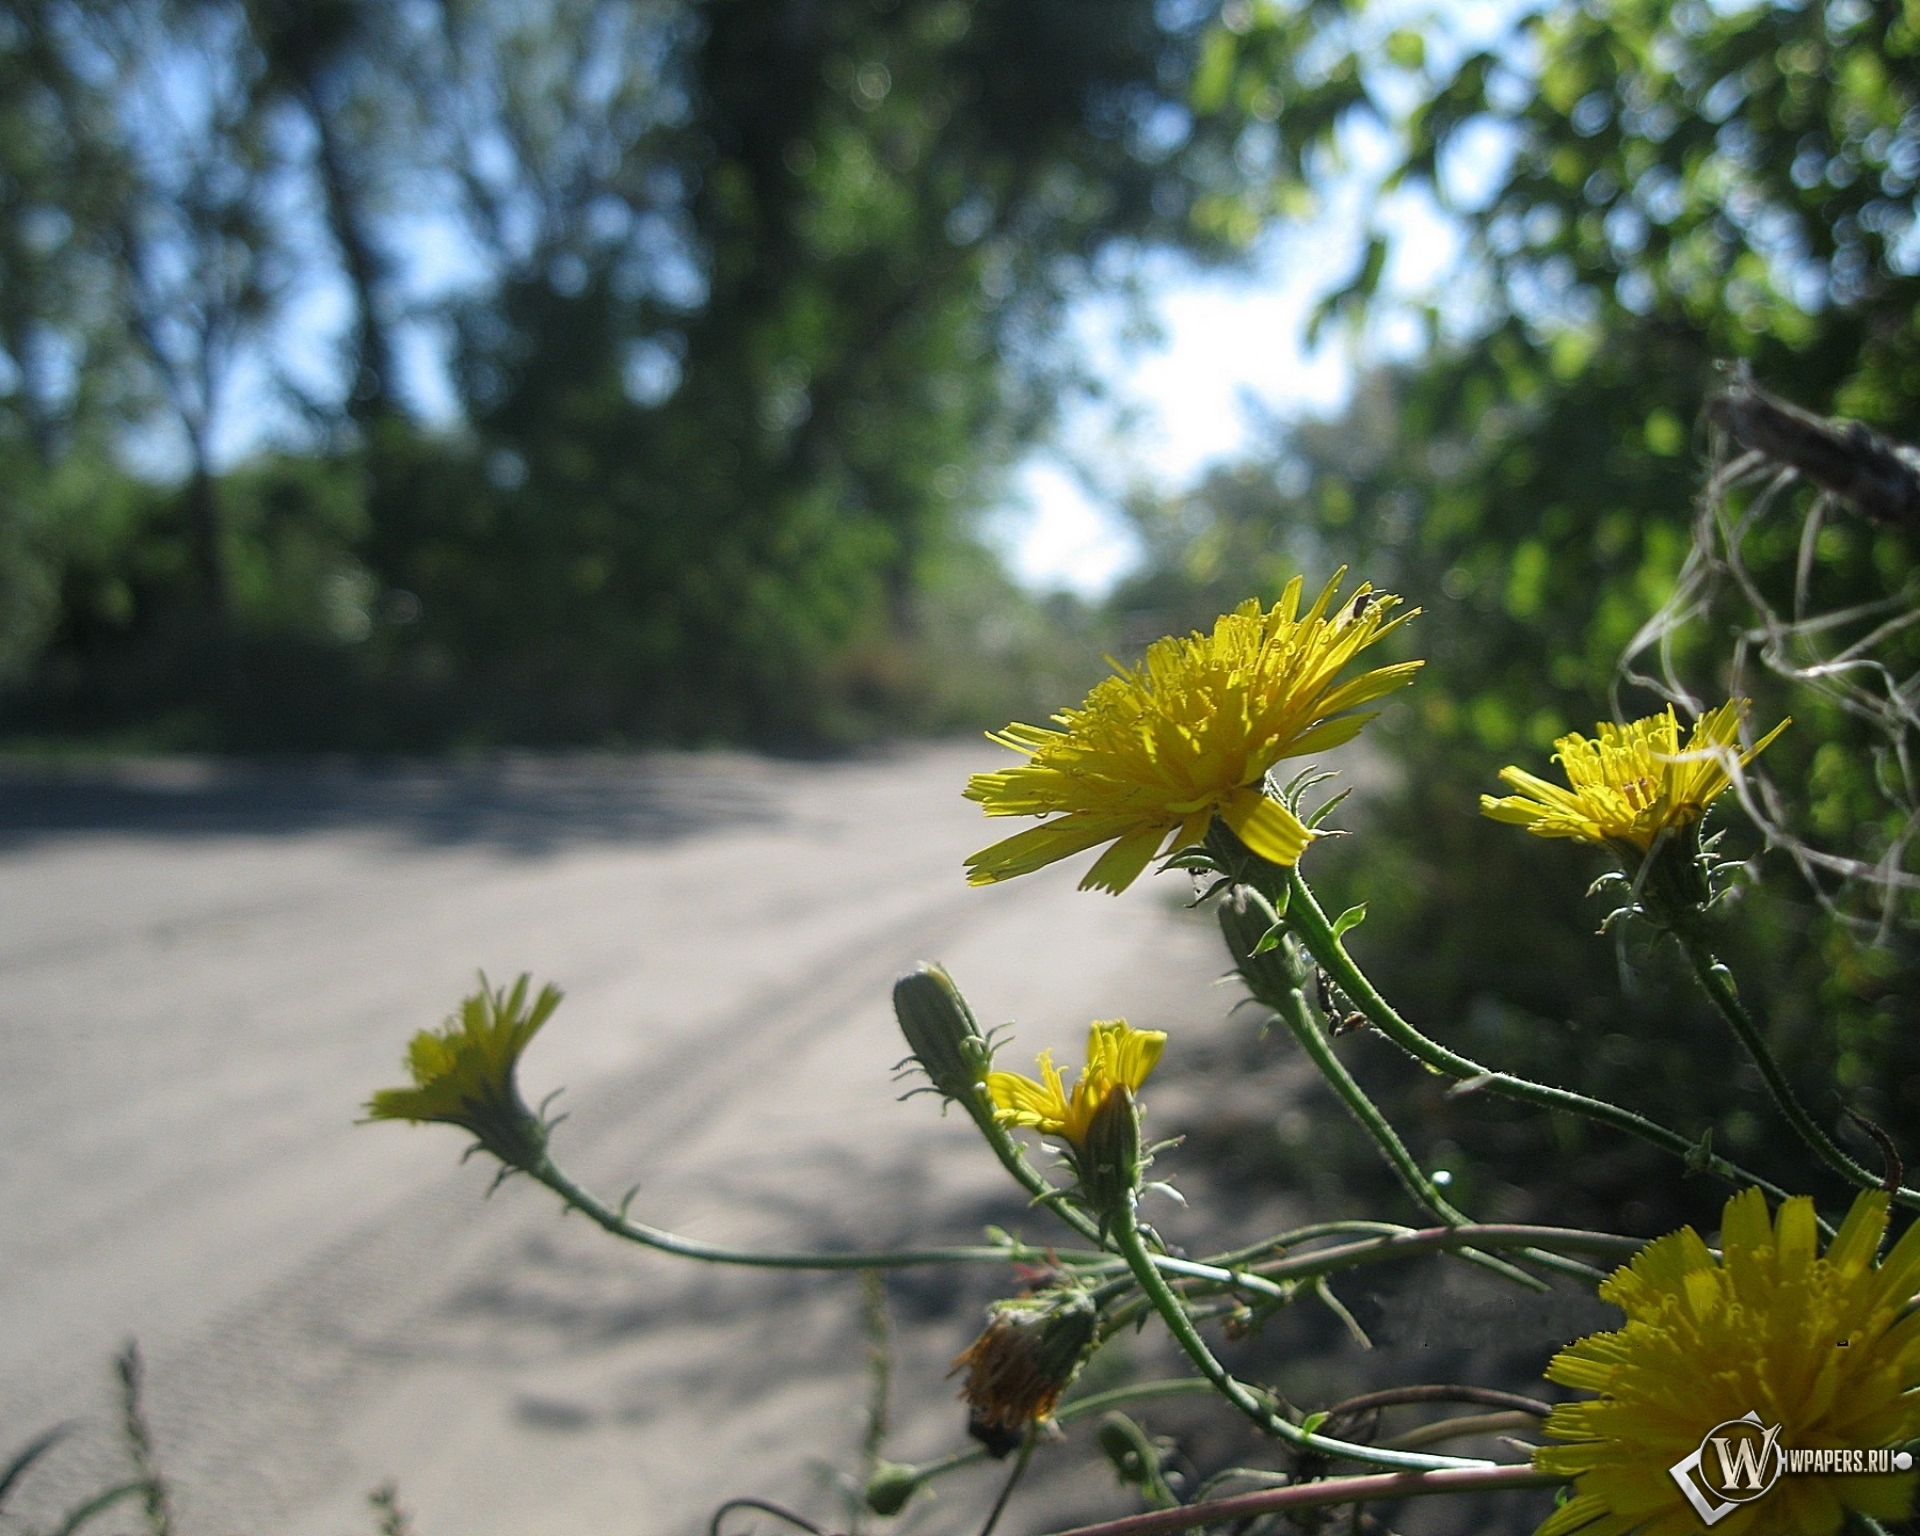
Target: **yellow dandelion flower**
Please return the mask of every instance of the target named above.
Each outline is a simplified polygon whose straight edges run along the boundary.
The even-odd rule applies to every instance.
[[[528,1006],[529,975],[521,974],[512,990],[489,988],[483,974],[479,991],[465,1000],[439,1031],[422,1030],[412,1038],[405,1061],[415,1086],[375,1091],[367,1106],[368,1119],[450,1123],[472,1132],[486,1149],[513,1167],[529,1167],[544,1151],[545,1127],[521,1100],[515,1075],[520,1054],[561,1002],[562,992],[548,984]]]
[[[1030,759],[1024,766],[972,776],[965,793],[990,814],[1053,817],[968,859],[970,884],[986,884],[1020,875],[1105,842],[1111,844],[1081,884],[1118,893],[1133,882],[1157,854],[1198,842],[1217,813],[1258,855],[1280,865],[1293,865],[1311,836],[1295,816],[1260,791],[1264,775],[1278,761],[1336,747],[1355,736],[1372,715],[1345,713],[1411,681],[1420,661],[1375,669],[1338,685],[1334,678],[1355,656],[1412,617],[1388,618],[1400,600],[1363,585],[1335,610],[1342,570],[1303,616],[1297,614],[1303,585],[1297,576],[1271,611],[1250,600],[1216,621],[1212,633],[1155,641],[1138,670],[1121,669],[1095,686],[1081,706],[1054,716],[1063,731],[1015,723],[990,738]]]
[[[1045,1134],[1059,1135],[1076,1148],[1083,1146],[1091,1122],[1112,1091],[1119,1086],[1136,1093],[1158,1062],[1167,1038],[1164,1032],[1135,1029],[1123,1020],[1095,1021],[1090,1028],[1086,1065],[1070,1094],[1048,1051],[1038,1056],[1039,1082],[1012,1072],[990,1071],[986,1083],[998,1120],[1004,1125],[1036,1129]]]
[[[1575,732],[1557,739],[1555,758],[1563,765],[1569,788],[1558,787],[1512,765],[1501,770],[1500,780],[1521,793],[1503,798],[1482,795],[1481,812],[1492,819],[1523,826],[1536,836],[1574,839],[1646,855],[1661,832],[1697,823],[1710,803],[1728,786],[1733,763],[1745,767],[1791,723],[1785,719],[1749,750],[1739,750],[1739,726],[1748,701],[1735,699],[1703,715],[1694,725],[1683,750],[1673,708],[1623,726],[1602,722],[1595,741]]]
[[[1603,1285],[1599,1294],[1628,1314],[1624,1329],[1585,1337],[1557,1355],[1546,1373],[1555,1382],[1600,1393],[1597,1398],[1555,1407],[1545,1433],[1568,1444],[1537,1449],[1534,1465],[1575,1480],[1577,1493],[1541,1526],[1535,1536],[1680,1536],[1704,1529],[1700,1508],[1682,1490],[1690,1456],[1700,1451],[1710,1479],[1715,1469],[1708,1436],[1753,1414],[1756,1439],[1772,1429],[1735,1501],[1697,1486],[1695,1496],[1710,1501],[1714,1536],[1832,1536],[1848,1509],[1879,1519],[1902,1519],[1909,1509],[1916,1475],[1801,1472],[1766,1452],[1890,1448],[1920,1432],[1920,1314],[1906,1310],[1920,1282],[1920,1224],[1911,1227],[1880,1265],[1873,1262],[1887,1227],[1888,1196],[1861,1193],[1824,1256],[1819,1253],[1815,1209],[1805,1197],[1785,1201],[1771,1223],[1762,1193],[1748,1188],[1726,1203],[1718,1262],[1691,1228],[1656,1239]]]

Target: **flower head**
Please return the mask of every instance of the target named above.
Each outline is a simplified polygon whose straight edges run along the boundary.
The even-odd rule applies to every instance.
[[[1372,715],[1345,713],[1411,681],[1420,661],[1379,668],[1337,685],[1335,676],[1359,653],[1412,617],[1388,618],[1400,600],[1363,585],[1335,610],[1342,571],[1325,587],[1305,615],[1297,615],[1303,584],[1296,576],[1271,611],[1250,600],[1216,621],[1212,633],[1155,641],[1138,669],[1121,669],[1095,686],[1081,706],[1054,716],[1062,731],[1016,723],[991,738],[1031,759],[1026,765],[972,777],[965,793],[992,814],[1054,817],[969,858],[969,883],[986,884],[1024,874],[1099,844],[1110,843],[1081,886],[1124,891],[1157,854],[1198,842],[1218,814],[1257,855],[1284,866],[1294,864],[1311,835],[1294,815],[1260,791],[1265,774],[1279,760],[1337,747],[1355,735]]]
[[[530,1168],[544,1152],[546,1128],[521,1099],[516,1082],[517,1062],[524,1049],[562,1000],[561,991],[548,984],[528,1006],[529,975],[521,974],[511,991],[489,988],[483,974],[479,991],[465,999],[438,1031],[423,1030],[412,1038],[405,1061],[415,1086],[378,1090],[367,1103],[367,1118],[450,1123],[470,1131],[486,1149],[511,1167]]]
[[[1136,1093],[1159,1060],[1167,1038],[1164,1032],[1135,1029],[1123,1020],[1095,1021],[1090,1028],[1086,1066],[1069,1094],[1049,1051],[1039,1054],[1040,1081],[1009,1072],[992,1071],[986,1081],[998,1120],[1004,1125],[1030,1128],[1061,1137],[1076,1149],[1083,1148],[1095,1116],[1117,1087]]]
[[[1099,1313],[1084,1291],[1068,1286],[994,1304],[986,1328],[953,1363],[953,1369],[967,1372],[961,1395],[969,1407],[971,1432],[998,1456],[1012,1449],[1032,1425],[1048,1417],[1094,1344]]]
[[[1546,1374],[1555,1382],[1600,1393],[1597,1398],[1558,1406],[1546,1422],[1546,1434],[1570,1443],[1538,1449],[1536,1466],[1575,1479],[1577,1492],[1535,1535],[1679,1536],[1702,1528],[1670,1470],[1700,1448],[1709,1432],[1751,1414],[1778,1430],[1777,1445],[1787,1449],[1872,1449],[1892,1446],[1920,1432],[1920,1314],[1905,1311],[1920,1281],[1920,1224],[1910,1228],[1881,1265],[1873,1263],[1887,1225],[1888,1198],[1877,1191],[1861,1194],[1823,1257],[1813,1207],[1805,1197],[1785,1201],[1772,1222],[1761,1192],[1748,1188],[1725,1205],[1719,1262],[1690,1228],[1656,1239],[1603,1285],[1599,1294],[1628,1314],[1625,1328],[1581,1339],[1555,1357]],[[1905,1517],[1916,1477],[1909,1474],[1788,1475],[1714,1524],[1716,1536],[1831,1536],[1848,1508],[1885,1520]]]
[[[1739,749],[1740,722],[1748,701],[1735,699],[1699,717],[1683,750],[1673,708],[1623,726],[1599,723],[1597,741],[1573,732],[1556,740],[1556,757],[1563,767],[1570,787],[1563,789],[1512,765],[1501,770],[1500,780],[1522,793],[1502,798],[1482,795],[1481,812],[1492,819],[1523,826],[1536,836],[1577,839],[1644,857],[1662,832],[1696,825],[1709,805],[1729,784],[1734,765],[1745,767],[1791,723],[1784,720],[1746,752]]]

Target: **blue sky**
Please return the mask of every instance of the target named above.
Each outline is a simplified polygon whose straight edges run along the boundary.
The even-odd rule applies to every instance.
[[[1359,360],[1410,351],[1414,334],[1392,316],[1363,337],[1331,324],[1311,348],[1305,336],[1317,300],[1352,276],[1364,241],[1366,186],[1384,144],[1353,144],[1354,162],[1314,219],[1270,232],[1243,270],[1206,272],[1170,256],[1149,261],[1149,290],[1162,338],[1151,345],[1122,342],[1123,317],[1112,301],[1088,300],[1074,316],[1074,329],[1109,397],[1068,405],[1057,442],[1033,454],[1016,473],[1009,505],[989,520],[989,532],[1018,579],[1036,590],[1065,589],[1093,598],[1105,593],[1138,557],[1138,546],[1115,506],[1130,485],[1172,490],[1191,484],[1213,463],[1231,459],[1254,444],[1269,421],[1333,413],[1349,394]],[[1428,293],[1460,253],[1458,234],[1423,195],[1402,193],[1380,207],[1377,217],[1395,236],[1383,287],[1408,300]]]
[[[1138,559],[1138,547],[1115,506],[1130,484],[1172,490],[1191,484],[1212,463],[1230,459],[1254,444],[1267,422],[1334,412],[1347,397],[1360,361],[1410,354],[1421,342],[1409,307],[1388,305],[1364,336],[1330,325],[1311,349],[1305,335],[1316,302],[1350,278],[1360,259],[1369,220],[1392,240],[1380,291],[1410,304],[1437,298],[1448,327],[1470,328],[1475,300],[1471,285],[1445,282],[1462,255],[1459,228],[1425,191],[1406,187],[1376,201],[1374,193],[1394,159],[1392,138],[1380,125],[1356,119],[1344,125],[1332,156],[1315,174],[1321,203],[1312,217],[1269,230],[1241,270],[1204,272],[1174,257],[1149,258],[1147,285],[1163,337],[1156,346],[1121,343],[1123,317],[1110,300],[1083,303],[1072,324],[1109,398],[1069,405],[1057,443],[1032,455],[1016,474],[1009,503],[988,525],[1014,574],[1027,586],[1100,596]],[[1378,29],[1424,17],[1430,57],[1446,65],[1475,49],[1499,43],[1538,0],[1456,0],[1430,13],[1421,0],[1387,0],[1371,18]],[[1442,157],[1439,169],[1450,202],[1469,208],[1491,193],[1512,149],[1498,131],[1469,131]]]

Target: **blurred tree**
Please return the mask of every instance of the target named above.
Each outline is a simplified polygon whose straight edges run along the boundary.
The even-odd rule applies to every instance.
[[[393,690],[395,726],[543,737],[835,735],[905,706],[917,673],[886,658],[915,643],[929,573],[960,570],[949,541],[1076,376],[1058,321],[1075,293],[1126,277],[1128,252],[1153,243],[1227,255],[1253,231],[1239,214],[1252,164],[1185,104],[1207,8],[1136,0],[1015,5],[1008,0],[557,0],[541,6],[478,0],[375,6],[356,0],[122,0],[24,9],[54,46],[7,55],[48,92],[71,85],[94,136],[63,120],[48,139],[64,154],[97,143],[113,182],[94,247],[116,287],[108,310],[186,446],[188,546],[202,591],[217,602],[238,568],[264,569],[247,517],[221,519],[215,447],[222,388],[237,354],[303,407],[310,451],[363,500],[363,517],[321,517],[347,584],[372,583],[363,639],[314,628],[312,596],[249,576],[230,631],[238,659],[272,633],[322,647],[368,686]],[[327,289],[348,299],[335,395],[275,361],[291,344],[259,322],[303,312]],[[435,325],[451,338],[458,428],[426,427],[398,372]],[[147,617],[168,583],[119,580],[137,609],[120,627],[130,647],[162,643]],[[111,646],[66,657],[42,677],[111,665]],[[127,408],[86,452],[98,464],[116,430],[158,420]],[[440,251],[431,278],[406,253],[430,244]]]
[[[125,322],[153,376],[186,452],[187,470],[182,502],[202,608],[216,625],[226,622],[229,600],[228,549],[219,504],[215,442],[232,370],[251,331],[269,317],[284,276],[267,182],[273,162],[255,88],[259,66],[237,11],[202,0],[120,0],[71,8],[62,22],[77,73],[84,68],[116,118],[116,158],[123,181],[111,231],[121,270],[118,291]]]
[[[32,667],[61,618],[64,554],[72,516],[84,516],[84,497],[69,462],[103,455],[103,419],[126,406],[125,333],[117,321],[117,270],[108,246],[123,188],[106,101],[73,66],[47,6],[10,2],[0,8],[0,678],[13,682]]]
[[[395,328],[400,302],[391,258],[378,225],[391,214],[416,156],[410,146],[422,128],[393,60],[405,57],[411,40],[398,8],[365,0],[248,0],[245,15],[264,66],[262,95],[285,94],[312,130],[312,171],[354,311],[347,338],[345,405],[349,418],[366,430],[401,412]]]
[[[454,163],[471,226],[501,279],[459,308],[459,385],[495,490],[487,513],[408,493],[377,513],[370,557],[384,578],[422,598],[418,643],[516,673],[510,693],[555,711],[554,730],[625,717],[628,730],[790,736],[899,704],[900,677],[835,661],[876,655],[874,637],[911,635],[928,554],[960,511],[983,495],[1016,443],[1043,425],[1069,361],[1053,334],[1061,307],[1116,245],[1153,240],[1224,250],[1188,218],[1202,189],[1240,174],[1218,149],[1192,137],[1180,97],[1199,18],[1168,26],[1147,4],[1114,2],[1091,25],[1084,7],[733,1],[699,9],[588,5],[541,14],[443,6],[432,72],[453,93]],[[494,540],[516,552],[492,581],[471,581]]]

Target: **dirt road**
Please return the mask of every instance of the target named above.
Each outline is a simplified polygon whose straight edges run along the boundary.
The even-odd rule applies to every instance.
[[[520,1180],[483,1199],[489,1177],[451,1129],[355,1125],[368,1090],[394,1082],[405,1036],[442,1018],[479,969],[559,981],[569,997],[525,1063],[530,1098],[566,1085],[557,1151],[578,1176],[616,1196],[637,1182],[636,1215],[705,1238],[759,1244],[970,1242],[989,1219],[1040,1232],[959,1120],[896,1096],[889,982],[917,958],[946,960],[985,1022],[1018,1021],[1018,1050],[1077,1055],[1088,1019],[1119,1014],[1180,1033],[1218,1029],[1216,942],[1149,881],[1122,900],[1074,892],[1072,870],[970,892],[959,863],[990,831],[958,789],[993,749],[959,746],[843,765],[776,764],[735,756],[507,762],[469,769],[252,771],[169,765],[58,782],[20,775],[0,783],[0,1233],[0,1423],[9,1446],[62,1417],[89,1423],[23,1490],[22,1511],[43,1514],[115,1464],[109,1360],[127,1337],[142,1342],[161,1454],[175,1481],[182,1536],[342,1536],[371,1530],[365,1492],[393,1477],[423,1536],[694,1532],[727,1495],[769,1495],[831,1517],[830,1467],[852,1464],[865,1376],[856,1280],[713,1271],[617,1245]],[[892,1454],[930,1457],[958,1444],[958,1411],[942,1373],[1005,1274],[895,1281],[901,1352]],[[1090,1496],[1084,1479],[1035,1502],[1014,1530]],[[919,1519],[934,1531],[974,1501],[959,1485]]]

